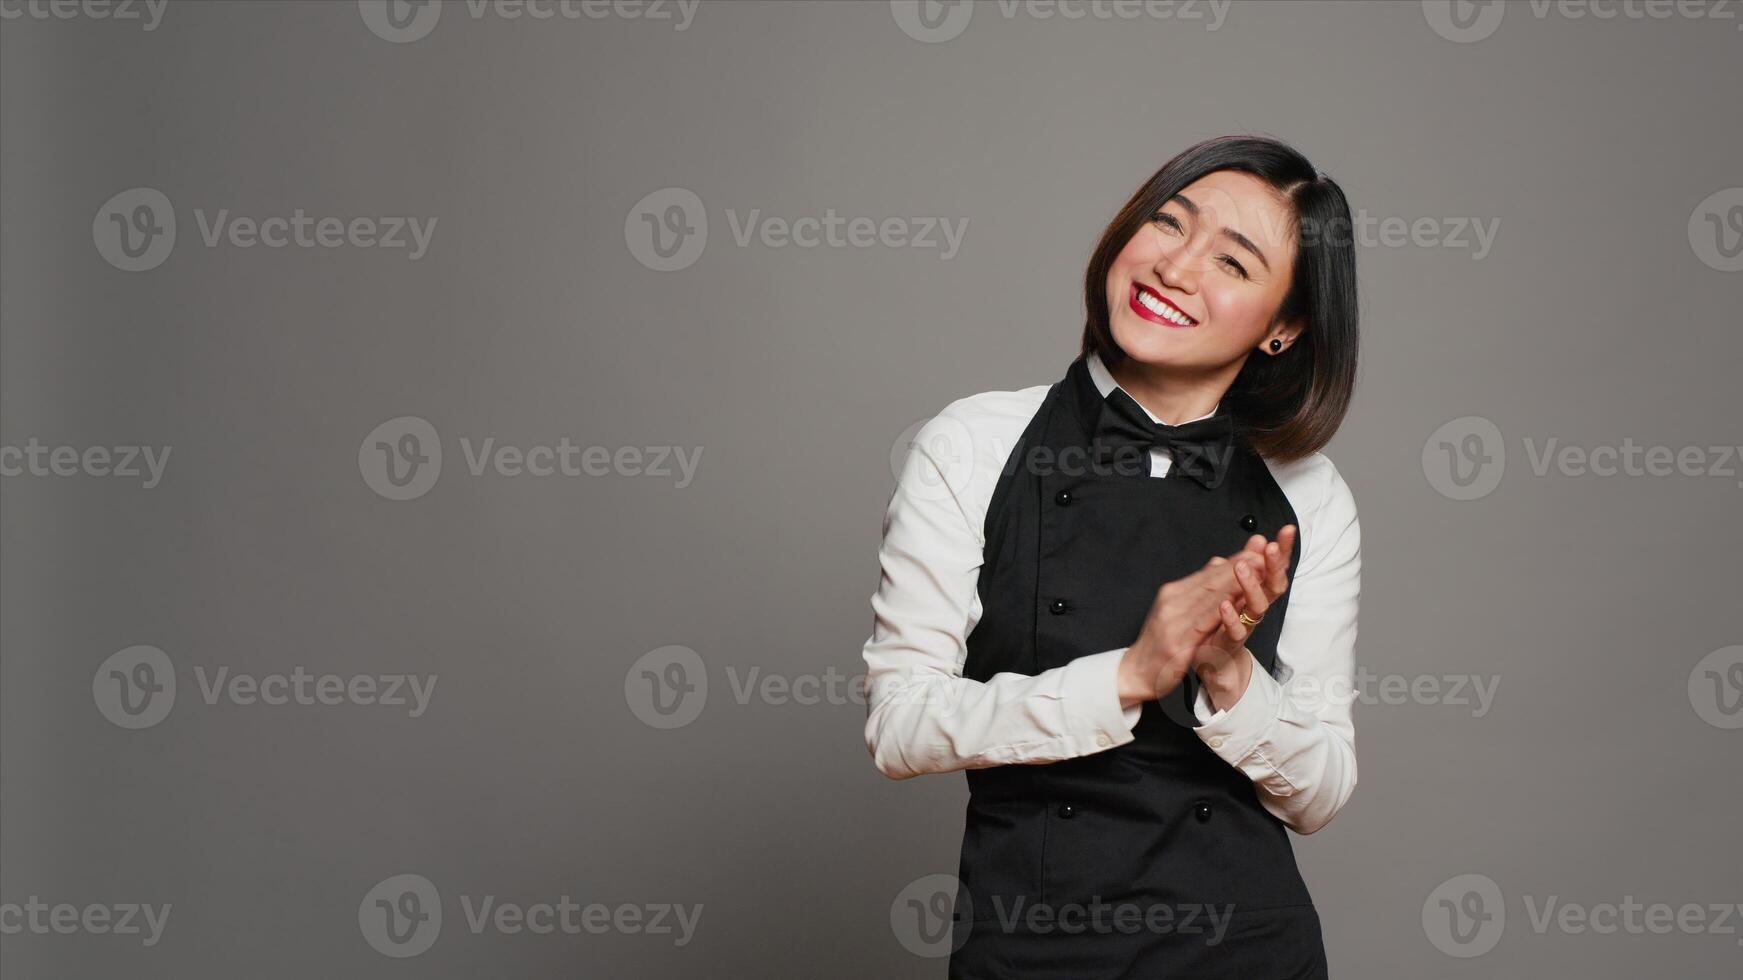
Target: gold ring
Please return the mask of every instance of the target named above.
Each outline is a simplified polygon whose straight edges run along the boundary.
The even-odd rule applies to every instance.
[[[1250,628],[1259,624],[1263,617],[1257,619],[1250,617],[1245,611],[1239,612],[1239,621],[1244,625]]]

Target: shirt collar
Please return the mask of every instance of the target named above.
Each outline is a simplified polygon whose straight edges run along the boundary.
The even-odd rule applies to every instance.
[[[1088,373],[1099,393],[1104,400],[1115,388],[1125,389],[1117,383],[1103,363],[1097,352],[1092,351],[1085,356]],[[1151,420],[1164,425],[1151,411],[1133,396],[1133,400],[1137,402]],[[1191,421],[1196,421],[1211,418],[1220,406],[1220,402],[1209,413]],[[1128,389],[1127,394],[1132,395]]]

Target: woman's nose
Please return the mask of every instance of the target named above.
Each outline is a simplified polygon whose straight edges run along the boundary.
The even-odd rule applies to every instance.
[[[1156,262],[1156,271],[1163,284],[1184,293],[1195,293],[1198,281],[1196,266],[1189,249],[1182,247],[1165,253]]]

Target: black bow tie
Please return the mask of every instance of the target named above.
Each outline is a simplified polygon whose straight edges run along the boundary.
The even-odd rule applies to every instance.
[[[1167,450],[1172,461],[1166,476],[1187,475],[1208,489],[1217,488],[1226,474],[1233,455],[1233,427],[1231,415],[1224,409],[1208,418],[1173,426],[1155,422],[1134,399],[1122,389],[1116,388],[1105,398],[1094,435],[1096,445],[1118,452],[1126,447],[1142,447],[1147,476],[1148,447],[1159,446]]]

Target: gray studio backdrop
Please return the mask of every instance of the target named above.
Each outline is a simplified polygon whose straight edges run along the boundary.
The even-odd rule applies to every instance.
[[[1366,344],[1354,409],[1329,451],[1359,504],[1366,549],[1356,713],[1361,788],[1331,827],[1296,842],[1338,977],[1733,977],[1743,959],[1743,867],[1738,854],[1743,685],[1739,583],[1743,329],[1743,11],[1738,3],[484,3],[0,0],[4,535],[0,971],[7,977],[943,977],[936,909],[956,867],[966,792],[961,774],[890,782],[872,768],[858,689],[891,470],[917,425],[958,396],[1056,381],[1077,349],[1081,271],[1102,224],[1167,156],[1216,133],[1269,133],[1296,144],[1346,188],[1357,211]]]

